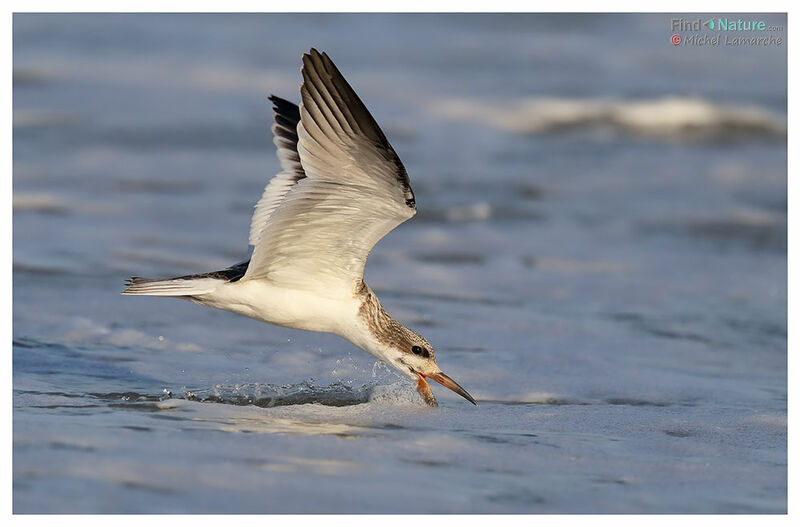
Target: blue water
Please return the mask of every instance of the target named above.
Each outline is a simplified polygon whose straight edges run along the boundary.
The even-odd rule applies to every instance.
[[[666,512],[775,513],[787,511],[786,47],[675,47],[669,41],[671,15],[514,15],[14,15],[13,474],[15,512]],[[219,269],[245,258],[251,208],[278,165],[271,142],[269,93],[298,100],[300,55],[312,46],[327,51],[373,112],[409,171],[420,213],[380,242],[367,263],[366,278],[390,313],[431,340],[441,367],[479,400],[476,407],[434,385],[441,408],[423,407],[411,383],[338,337],[279,328],[177,300],[119,296],[125,277],[168,276]],[[786,16],[765,14],[768,24],[786,26]]]

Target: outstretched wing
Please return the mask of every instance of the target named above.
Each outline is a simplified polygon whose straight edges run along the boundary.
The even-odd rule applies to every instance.
[[[249,245],[256,246],[260,239],[262,231],[269,217],[280,204],[291,188],[301,179],[306,178],[297,150],[297,126],[300,120],[299,106],[273,95],[268,98],[273,103],[274,117],[274,122],[271,127],[274,142],[282,171],[270,180],[255,208],[251,221],[249,240]]]
[[[395,227],[415,214],[415,200],[405,168],[370,113],[327,55],[312,49],[303,59],[300,114],[300,122],[297,128],[297,150],[302,169],[306,177],[298,179],[268,216],[258,238],[247,272],[242,280],[265,279],[286,287],[330,291],[332,295],[353,292],[361,280],[367,256],[376,243]]]

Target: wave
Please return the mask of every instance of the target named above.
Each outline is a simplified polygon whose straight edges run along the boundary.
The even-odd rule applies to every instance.
[[[447,118],[480,123],[509,132],[527,134],[551,133],[584,128],[607,128],[613,131],[641,135],[651,139],[674,140],[703,139],[720,141],[755,137],[785,137],[787,130],[786,120],[762,107],[743,105],[725,105],[694,97],[669,96],[655,99],[627,100],[535,97],[495,102],[473,99],[456,99],[440,101],[432,107],[433,111]]]

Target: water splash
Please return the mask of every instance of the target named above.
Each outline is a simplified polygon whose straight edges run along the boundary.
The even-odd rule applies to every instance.
[[[230,385],[219,384],[209,388],[193,389],[183,389],[179,394],[165,388],[161,393],[153,394],[133,392],[88,393],[89,397],[115,403],[129,404],[156,403],[172,400],[184,400],[207,403],[215,403],[239,406],[255,406],[265,408],[310,404],[339,407],[370,403],[395,405],[400,404],[422,404],[412,385],[401,380],[386,384],[376,379],[358,387],[352,387],[338,381],[328,385],[317,385],[313,378],[299,383],[281,385],[257,383],[250,383]]]
[[[306,404],[319,404],[327,406],[347,406],[368,403],[376,383],[369,383],[355,388],[338,382],[325,386],[319,386],[311,379],[300,383],[279,385],[255,383],[239,384],[230,386],[219,385],[206,389],[185,391],[179,398],[202,402],[210,402],[243,406],[250,405],[262,407],[273,407]]]

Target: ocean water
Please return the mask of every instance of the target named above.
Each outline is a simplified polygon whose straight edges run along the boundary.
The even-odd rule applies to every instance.
[[[787,511],[787,236],[786,46],[673,46],[669,15],[18,15],[14,15],[13,332],[13,506],[15,512],[607,513],[652,512],[782,513]],[[300,55],[312,46],[328,52],[370,108],[409,170],[420,213],[376,245],[365,276],[391,314],[432,341],[441,368],[475,396],[478,407],[434,384],[440,408],[424,407],[412,383],[338,337],[275,327],[178,300],[118,295],[129,275],[161,277],[220,269],[246,257],[250,213],[267,180],[279,170],[269,131],[269,93],[297,101]],[[785,15],[756,17],[786,27]]]

